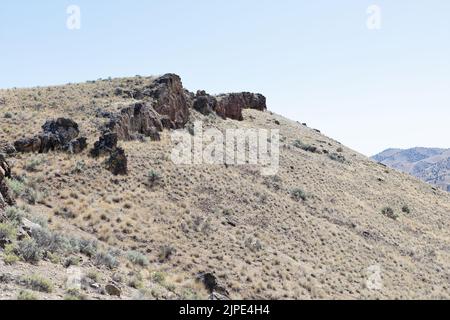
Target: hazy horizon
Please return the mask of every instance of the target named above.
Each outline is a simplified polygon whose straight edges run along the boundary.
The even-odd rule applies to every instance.
[[[21,0],[2,4],[0,8],[0,40],[3,46],[3,58],[0,62],[0,88],[40,86],[80,82],[101,78],[170,73],[178,73],[189,90],[203,89],[211,93],[246,90],[263,93],[267,98],[270,110],[318,129],[327,135],[368,156],[374,155],[388,148],[410,148],[417,146],[447,148],[450,129],[448,125],[450,93],[450,43],[449,2],[441,0],[423,1],[363,1],[349,0],[338,3],[284,0],[276,3],[269,1],[197,1],[190,3],[179,1],[145,3],[141,1],[62,1],[56,5],[52,0],[34,3]],[[72,15],[66,11],[71,4],[80,8],[80,29],[67,28],[67,19]],[[380,10],[379,29],[369,28],[367,24],[374,12],[368,9],[374,5]]]

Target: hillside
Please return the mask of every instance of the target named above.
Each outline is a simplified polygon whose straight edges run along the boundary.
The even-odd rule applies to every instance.
[[[374,160],[393,168],[412,175],[426,182],[436,186],[446,191],[450,191],[450,149],[426,148],[413,148],[408,150],[396,149],[389,149],[373,157]]]
[[[162,77],[109,79],[52,87],[0,90],[0,146],[5,154],[0,175],[1,195],[0,212],[0,298],[79,299],[129,299],[295,299],[450,298],[450,195],[410,176],[377,163],[306,126],[265,110],[265,99],[260,95],[246,93],[213,97],[203,92],[193,94],[182,88],[178,76],[167,75]],[[256,165],[176,165],[171,161],[172,131],[191,132],[194,121],[202,121],[204,129],[259,128],[280,130],[280,167],[276,176],[264,176]],[[82,281],[81,288],[71,290],[66,280],[74,275]],[[373,271],[379,270],[380,284],[372,287]]]

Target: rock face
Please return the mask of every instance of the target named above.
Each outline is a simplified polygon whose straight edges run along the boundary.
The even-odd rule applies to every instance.
[[[118,139],[128,141],[135,140],[137,134],[142,134],[145,136],[149,137],[153,140],[160,140],[159,132],[163,130],[163,126],[160,115],[155,110],[149,103],[135,103],[126,108],[123,109],[120,114],[113,116],[110,122],[107,126],[107,130],[116,134]]]
[[[110,158],[106,161],[106,168],[110,171],[115,175],[125,175],[128,173],[127,164],[127,158],[125,152],[122,148],[116,148],[111,154]]]
[[[241,121],[243,120],[242,111],[244,109],[253,109],[261,111],[265,111],[267,108],[266,103],[266,99],[263,95],[246,92],[236,93],[225,94],[217,96],[217,106],[215,110],[219,116],[225,119],[228,118],[236,120]]]
[[[59,118],[59,119],[47,121],[42,127],[43,132],[31,138],[25,138],[18,140],[13,144],[17,152],[27,153],[32,152],[43,153],[47,153],[51,151],[61,150],[74,153],[81,153],[87,146],[87,139],[82,137],[81,138],[77,138],[79,134],[79,128],[77,123],[69,119]]]
[[[214,97],[208,94],[204,91],[198,91],[195,98],[193,102],[193,108],[199,112],[205,115],[208,115],[214,112],[217,108],[217,99]]]
[[[5,178],[10,178],[11,176],[11,170],[5,158],[1,153],[0,155],[0,211],[4,209],[6,206],[10,206],[15,204],[15,202],[9,191],[9,189],[6,183]]]
[[[98,157],[110,154],[116,149],[118,141],[118,137],[117,133],[107,132],[101,136],[98,141],[94,144],[94,148],[90,152],[92,157]]]
[[[204,91],[198,91],[193,101],[193,108],[204,115],[208,115],[214,111],[224,119],[230,118],[235,120],[242,121],[243,119],[242,113],[244,109],[253,109],[261,111],[267,110],[266,99],[263,95],[246,92],[238,93],[223,94],[218,96],[213,96],[208,94]]]
[[[146,89],[143,94],[156,100],[153,105],[154,109],[162,116],[167,116],[173,124],[172,126],[176,128],[183,128],[189,119],[189,106],[182,83],[181,79],[178,75],[172,74],[167,74],[155,80],[151,87]]]

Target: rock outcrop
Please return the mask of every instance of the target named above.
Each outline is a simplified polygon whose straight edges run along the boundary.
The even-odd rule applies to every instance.
[[[1,153],[0,155],[0,211],[4,209],[6,206],[10,206],[15,204],[15,202],[9,191],[8,185],[6,183],[5,178],[10,178],[11,176],[11,169],[5,158]]]
[[[92,157],[100,157],[105,155],[110,154],[117,148],[118,138],[118,137],[117,133],[107,132],[105,132],[94,145],[94,147],[91,151],[90,153]]]
[[[128,141],[135,140],[137,134],[141,134],[154,140],[160,140],[159,132],[163,131],[163,126],[160,115],[155,110],[150,103],[146,103],[138,102],[140,103],[135,103],[125,108],[117,115],[113,115],[107,127],[107,131],[109,131],[116,134],[118,139]]]
[[[242,111],[245,109],[253,109],[261,111],[267,110],[266,99],[263,95],[246,92],[240,93],[233,93],[220,95],[216,97],[217,101],[217,105],[215,109],[216,113],[224,119],[228,118],[236,120],[241,121],[243,120]]]
[[[5,153],[3,154],[11,155],[15,153],[16,151],[15,147],[11,144],[7,143],[4,143],[0,145],[0,153]]]
[[[156,79],[148,89],[144,90],[143,95],[154,99],[155,103],[153,105],[154,109],[162,116],[167,116],[173,124],[169,125],[176,128],[183,128],[186,123],[188,122],[190,113],[189,106],[182,83],[181,79],[178,75],[172,74],[168,74]]]
[[[208,94],[204,91],[198,91],[193,101],[193,108],[202,114],[207,115],[215,111],[220,116],[224,119],[232,119],[242,121],[243,119],[242,113],[244,109],[253,109],[263,111],[267,110],[266,99],[263,95],[246,92],[238,93],[223,94],[218,96],[213,96]]]
[[[205,115],[208,115],[214,112],[217,108],[217,99],[214,97],[208,94],[204,91],[198,91],[193,102],[193,108],[199,112]]]
[[[43,132],[31,138],[25,138],[18,140],[13,144],[17,152],[27,153],[32,152],[43,153],[47,153],[51,151],[61,150],[73,153],[81,153],[87,146],[87,139],[83,137],[78,138],[80,131],[77,123],[72,120],[63,118],[59,118],[55,120],[49,120],[42,126]]]

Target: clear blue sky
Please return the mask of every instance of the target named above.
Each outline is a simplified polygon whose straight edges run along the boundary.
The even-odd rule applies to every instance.
[[[406,147],[423,146],[450,147],[450,0],[399,0],[393,1],[367,0],[279,0],[169,0],[113,0],[34,1],[17,0],[0,2],[0,88],[58,84],[110,77],[159,74],[173,72],[180,74],[189,90],[205,89],[212,93],[246,90],[261,92],[267,96],[270,109],[292,119],[305,122],[358,151],[370,155],[389,147]],[[73,31],[66,29],[67,7],[73,3],[81,8],[81,29]],[[369,30],[366,25],[368,6],[377,4],[382,10],[381,30]]]

